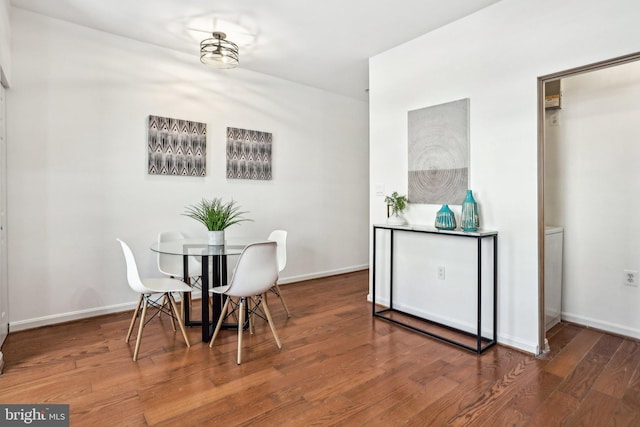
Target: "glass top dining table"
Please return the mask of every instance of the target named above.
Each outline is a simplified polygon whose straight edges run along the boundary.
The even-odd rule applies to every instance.
[[[220,315],[223,303],[222,296],[217,294],[212,299],[212,310],[210,315],[209,309],[210,287],[223,286],[227,285],[227,256],[240,255],[245,247],[249,244],[261,240],[246,238],[229,238],[225,240],[225,245],[208,245],[207,238],[188,238],[172,241],[156,242],[151,245],[151,250],[158,253],[183,257],[183,270],[185,274],[184,281],[188,283],[190,278],[186,276],[189,271],[188,261],[191,256],[200,257],[202,269],[201,274],[202,293],[201,310],[201,321],[191,320],[191,316],[189,304],[183,303],[183,319],[186,326],[202,326],[202,341],[206,343],[210,340],[214,326]]]
[[[250,243],[257,241],[256,239],[237,238],[233,239],[227,239],[224,245],[208,245],[207,238],[188,238],[173,241],[157,242],[151,245],[151,250],[159,253],[171,255],[194,256],[239,255],[246,246]]]

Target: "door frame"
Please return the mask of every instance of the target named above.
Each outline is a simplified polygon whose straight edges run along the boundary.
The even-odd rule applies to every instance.
[[[0,80],[0,350],[9,332],[8,293],[8,256],[7,233],[7,168],[6,107],[6,93],[5,86]],[[0,373],[1,373],[4,362],[0,351]]]
[[[545,319],[544,280],[545,267],[544,263],[545,255],[544,247],[545,239],[544,196],[544,163],[545,153],[544,149],[545,141],[545,83],[577,75],[621,65],[640,60],[640,51],[632,54],[621,56],[606,60],[538,77],[537,84],[538,102],[537,106],[538,112],[538,147],[537,151],[538,159],[538,293],[539,297],[538,318],[538,347],[541,354],[544,350],[546,345],[545,340],[546,336]]]

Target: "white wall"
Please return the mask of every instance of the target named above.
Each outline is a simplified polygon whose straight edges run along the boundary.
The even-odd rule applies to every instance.
[[[11,62],[10,43],[11,37],[10,14],[10,0],[0,0],[0,83],[3,83],[6,87],[11,79]]]
[[[640,271],[640,241],[634,236],[640,236],[640,225],[636,213],[640,208],[640,164],[640,130],[637,125],[637,119],[640,115],[640,61],[633,63],[562,79],[562,109],[547,113],[547,129],[545,138],[545,216],[548,224],[564,226],[563,319],[614,332],[640,338],[640,288],[625,286],[622,278],[624,270]],[[549,125],[550,114],[557,114],[557,126]]]
[[[159,276],[150,247],[160,230],[179,229],[190,235],[206,235],[202,225],[182,215],[185,206],[206,197],[234,198],[255,222],[234,226],[227,231],[229,236],[266,237],[271,230],[281,228],[289,230],[287,267],[282,274],[283,283],[368,267],[367,243],[368,133],[367,103],[244,70],[214,70],[199,63],[196,47],[191,56],[59,21],[19,9],[12,9],[14,82],[9,95],[9,275],[12,330],[130,307],[135,297],[126,284],[123,255],[114,238],[119,237],[128,242],[136,255],[142,275]],[[207,122],[207,176],[203,178],[153,176],[147,174],[146,127],[149,114]],[[273,132],[273,181],[226,180],[225,175],[226,126]]]
[[[5,111],[6,99],[4,87],[8,86],[11,66],[10,47],[10,32],[9,17],[10,11],[9,0],[0,0],[0,95],[3,98],[1,104],[0,115],[0,138],[3,138],[0,156],[0,161],[3,165],[6,164],[6,157],[5,153],[6,141],[5,137],[6,133]],[[4,245],[0,250],[0,349],[8,332],[9,311],[8,308],[8,289],[6,261],[6,248]],[[5,189],[6,187],[6,171],[4,167],[0,165],[0,186],[4,189],[0,193],[0,209],[4,209],[6,205]],[[0,366],[4,363],[2,351],[0,353]]]
[[[499,341],[532,352],[538,352],[537,131],[537,77],[637,51],[640,28],[636,21],[640,6],[635,0],[599,1],[504,0],[488,8],[370,59],[370,190],[372,195],[378,185],[384,185],[387,193],[396,190],[407,193],[407,111],[463,98],[470,97],[470,130],[471,142],[470,185],[479,204],[482,228],[499,230],[499,294],[498,327]],[[414,223],[433,224],[438,205],[411,205],[407,218]],[[383,198],[373,196],[370,205],[370,223],[384,222],[385,210]]]

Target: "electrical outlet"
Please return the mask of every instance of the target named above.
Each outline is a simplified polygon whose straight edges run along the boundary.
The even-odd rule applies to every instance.
[[[624,277],[623,281],[624,285],[637,287],[638,285],[638,271],[632,270],[624,270]]]
[[[445,267],[443,266],[439,266],[438,269],[438,279],[441,280],[445,280]]]

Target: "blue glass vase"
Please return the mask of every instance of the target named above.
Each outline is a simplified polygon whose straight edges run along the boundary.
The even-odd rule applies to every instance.
[[[450,209],[445,203],[437,213],[435,223],[435,228],[443,230],[454,230],[457,226],[454,213]]]
[[[479,220],[477,204],[472,194],[472,190],[467,190],[466,196],[462,204],[461,227],[463,231],[472,232],[477,231],[479,227]]]

